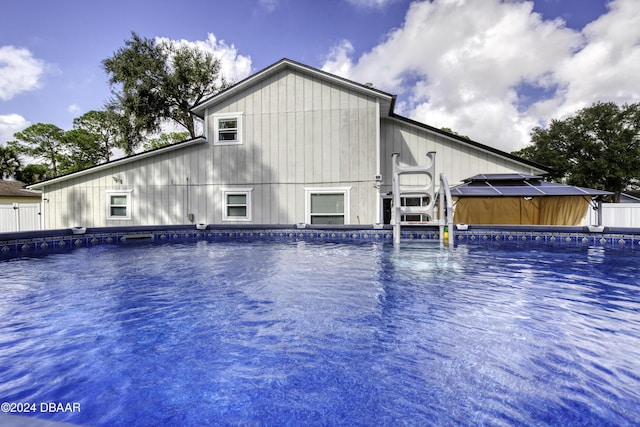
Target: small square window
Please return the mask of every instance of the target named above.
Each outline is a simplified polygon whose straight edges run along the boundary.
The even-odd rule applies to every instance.
[[[114,220],[131,220],[131,209],[130,205],[131,201],[131,189],[124,192],[120,191],[107,191],[107,219]]]
[[[215,143],[220,144],[242,144],[241,132],[242,124],[242,113],[226,113],[228,114],[215,115],[213,116],[214,124],[214,130],[215,134],[214,139]]]
[[[223,220],[228,221],[251,221],[251,195],[252,189],[227,189],[223,191]]]

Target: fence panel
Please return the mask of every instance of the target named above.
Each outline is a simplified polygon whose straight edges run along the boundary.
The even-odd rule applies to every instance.
[[[14,203],[9,205],[0,205],[0,232],[11,232],[37,230],[41,229],[41,225],[40,204],[36,203]]]
[[[602,203],[602,225],[612,227],[633,227],[640,228],[640,203]],[[590,208],[588,215],[589,217],[589,224],[594,225],[597,223],[597,212]]]

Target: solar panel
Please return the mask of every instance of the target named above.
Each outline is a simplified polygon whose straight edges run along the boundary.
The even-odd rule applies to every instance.
[[[515,197],[558,196],[586,196],[609,195],[614,193],[598,190],[542,181],[540,176],[520,174],[488,174],[484,175],[480,174],[465,180],[465,183],[451,189],[452,195],[463,197],[496,197],[500,196]]]

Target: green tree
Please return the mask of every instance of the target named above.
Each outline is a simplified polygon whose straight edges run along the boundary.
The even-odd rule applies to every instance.
[[[149,141],[144,144],[144,150],[147,151],[159,148],[173,144],[188,139],[190,136],[188,132],[170,132],[172,133],[161,134],[159,137],[150,139]]]
[[[162,121],[169,119],[186,128],[191,137],[195,137],[195,132],[191,108],[205,98],[211,96],[227,84],[219,77],[220,62],[211,54],[192,47],[167,44],[157,44],[155,40],[143,38],[132,32],[132,38],[111,57],[104,60],[102,64],[109,77],[113,95],[109,107],[119,112],[124,121],[121,124],[121,130],[129,145],[135,147],[141,142],[145,134],[157,132]]]
[[[96,149],[100,152],[100,156],[96,159],[98,163],[110,161],[114,148],[121,148],[126,151],[128,147],[120,129],[120,123],[122,119],[116,112],[107,110],[92,110],[73,120],[74,128],[83,130],[95,136]]]
[[[101,163],[104,159],[104,153],[103,148],[99,142],[99,134],[91,133],[84,129],[73,129],[63,133],[62,140],[67,154],[60,159],[60,173],[64,174],[73,172],[91,167]]]
[[[565,120],[553,120],[547,128],[535,127],[532,132],[532,145],[512,154],[551,166],[555,171],[549,176],[554,179],[566,178],[569,184],[615,192],[614,200],[618,201],[622,191],[637,187],[640,182],[640,103],[620,106],[611,102],[599,102],[579,111]]]
[[[7,179],[13,177],[15,177],[16,173],[20,170],[21,164],[18,154],[14,148],[10,146],[0,146],[0,179]]]
[[[31,184],[49,179],[54,177],[51,172],[47,165],[39,164],[28,164],[23,168],[18,171],[15,176],[16,179],[27,184]]]
[[[59,175],[59,163],[63,161],[65,156],[63,139],[64,131],[58,127],[52,124],[37,123],[14,135],[17,141],[12,141],[8,144],[17,152],[44,162],[51,170],[54,176]]]

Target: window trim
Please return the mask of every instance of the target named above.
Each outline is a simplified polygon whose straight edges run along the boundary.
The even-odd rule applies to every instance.
[[[239,145],[243,143],[243,135],[242,131],[243,125],[243,112],[231,112],[229,113],[221,113],[212,115],[213,122],[213,133],[214,131],[213,139],[214,143],[218,145]],[[219,140],[219,134],[220,130],[219,123],[221,119],[229,119],[234,117],[237,121],[237,136],[235,140]]]
[[[252,221],[252,194],[253,188],[222,188],[222,221],[241,221],[248,222]],[[243,217],[235,216],[229,216],[227,208],[229,207],[226,197],[230,195],[246,195],[246,205],[230,205],[233,206],[246,206],[246,211],[247,215]]]
[[[406,206],[429,207],[429,201],[424,202],[429,196],[401,196],[401,206]],[[428,214],[401,214],[401,224],[418,224],[428,222],[432,220],[428,218],[425,222],[424,217],[428,217]],[[407,205],[407,199],[418,199],[419,205]],[[407,219],[407,217],[414,217],[415,215],[421,218],[418,220]]]
[[[106,190],[106,219],[109,220],[122,221],[131,220],[131,210],[132,188],[127,190]],[[111,213],[111,208],[114,206],[123,206],[121,205],[111,205],[111,197],[115,195],[115,196],[119,196],[118,195],[126,197],[126,203],[124,206],[126,210],[126,216],[113,216]]]
[[[312,224],[312,216],[315,216],[311,211],[311,194],[343,194],[344,198],[344,212],[341,214],[345,217],[342,225],[350,225],[350,195],[351,187],[304,187],[305,193],[305,224]]]

